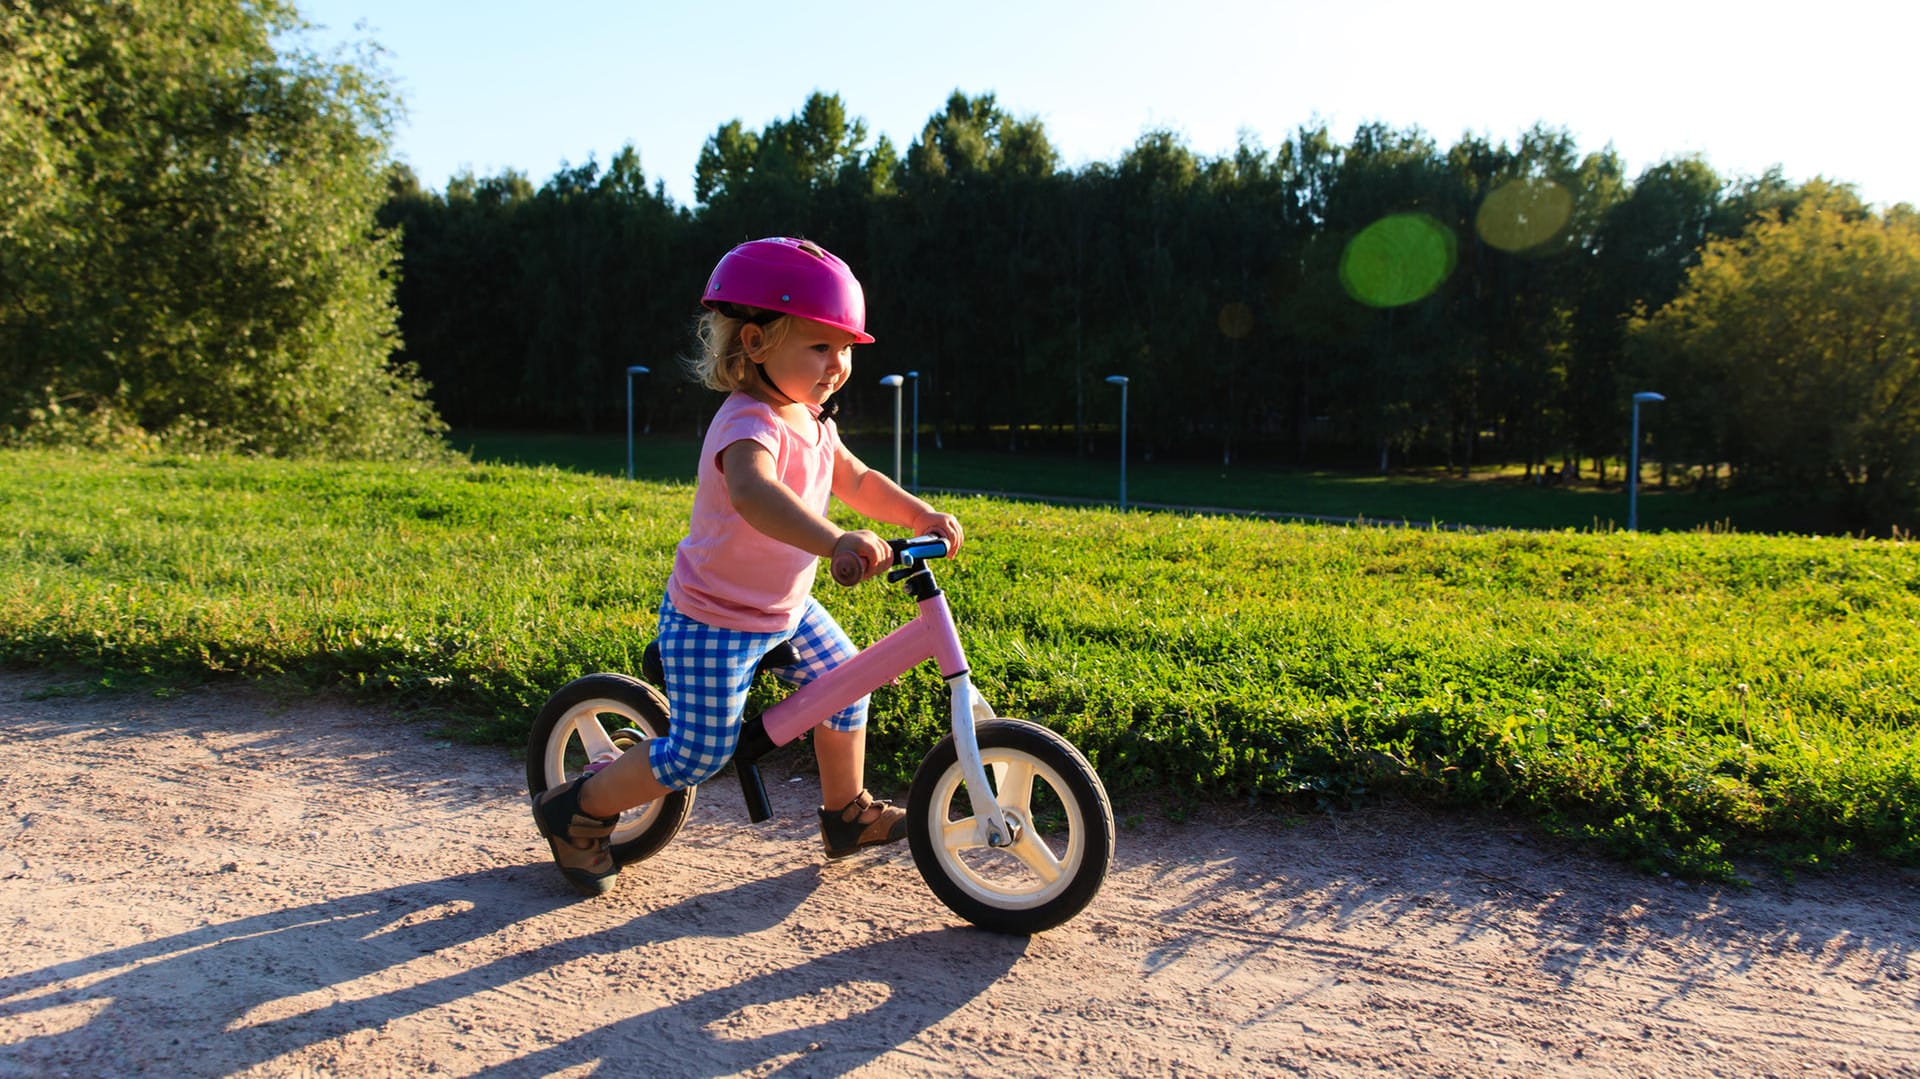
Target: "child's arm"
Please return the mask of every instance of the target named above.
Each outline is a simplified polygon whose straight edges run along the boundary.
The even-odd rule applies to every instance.
[[[803,503],[778,477],[773,456],[760,444],[742,439],[722,449],[719,460],[732,506],[750,526],[770,537],[820,557],[830,558],[844,550],[854,550],[869,568],[885,565],[891,557],[889,547],[874,533],[868,530],[844,531]]]
[[[833,493],[852,509],[870,518],[887,522],[920,534],[933,534],[945,538],[952,552],[958,552],[963,540],[960,524],[952,515],[937,511],[928,504],[899,486],[886,474],[870,469],[842,444],[836,457],[832,487]]]

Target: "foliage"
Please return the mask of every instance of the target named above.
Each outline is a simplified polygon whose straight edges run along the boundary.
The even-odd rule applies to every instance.
[[[424,192],[410,173],[396,169],[382,222],[403,232],[409,254],[398,294],[406,318],[406,350],[434,385],[441,412],[456,423],[519,421],[535,416],[590,432],[604,419],[628,365],[648,365],[658,374],[642,386],[644,406],[657,408],[664,392],[691,393],[674,378],[673,361],[687,333],[688,295],[698,296],[702,269],[691,268],[675,235],[677,214],[661,192],[649,189],[637,151],[627,145],[603,168],[594,160],[562,170],[537,191],[516,173],[490,179],[456,176],[443,195]]]
[[[1750,481],[1813,498],[1838,490],[1857,529],[1890,522],[1910,529],[1920,525],[1920,225],[1911,213],[1872,214],[1846,191],[1812,184],[1792,210],[1774,210],[1737,237],[1710,242],[1675,301],[1637,322],[1634,328],[1656,382],[1673,389],[1678,420],[1701,433],[1689,448],[1699,454],[1724,455]]]
[[[8,0],[0,5],[0,365],[0,435],[18,441],[113,439],[135,447],[154,437],[169,444],[268,453],[407,457],[437,452],[438,421],[413,370],[388,362],[397,329],[391,282],[398,241],[374,229],[374,214],[386,196],[381,173],[395,103],[367,61],[327,60],[287,43],[299,24],[292,6],[280,0]]]
[[[1005,713],[1044,719],[1085,749],[1122,802],[1158,793],[1313,807],[1384,795],[1505,808],[1652,866],[1727,876],[1734,858],[1764,852],[1808,866],[1855,854],[1920,865],[1920,563],[1906,542],[1700,534],[1444,532],[1302,526],[962,500],[949,503],[969,525],[969,548],[939,571],[983,692]],[[635,670],[690,502],[691,487],[501,466],[420,466],[126,458],[10,451],[0,464],[0,663],[75,667],[114,682],[143,678],[169,685],[236,675],[298,690],[345,687],[432,711],[471,736],[516,743],[543,697],[571,676],[597,669]],[[938,673],[922,668],[878,695],[871,757],[877,785],[900,784],[943,724]],[[906,612],[899,595],[877,583],[847,593],[821,579],[822,594],[857,640],[872,640]]]
[[[1705,244],[1818,197],[1819,183],[1793,187],[1774,171],[1756,179],[1724,179],[1697,156],[1660,162],[1630,181],[1612,150],[1583,154],[1566,131],[1539,125],[1506,142],[1466,134],[1445,146],[1423,131],[1364,124],[1346,146],[1308,124],[1271,149],[1246,140],[1222,157],[1197,155],[1173,131],[1148,131],[1116,160],[1065,168],[1039,119],[1013,115],[992,95],[954,91],[903,150],[878,140],[839,96],[814,92],[799,111],[755,130],[736,118],[715,130],[700,154],[693,208],[673,207],[661,192],[611,199],[566,168],[538,193],[522,176],[454,177],[443,199],[407,178],[388,214],[407,228],[403,315],[410,353],[440,388],[435,396],[456,426],[597,430],[621,422],[623,368],[640,362],[655,373],[638,387],[642,422],[659,430],[698,431],[713,402],[671,374],[686,349],[700,276],[732,242],[773,232],[811,235],[849,259],[865,281],[876,344],[862,350],[863,370],[918,373],[923,421],[941,445],[1086,454],[1119,417],[1106,376],[1130,377],[1133,437],[1143,459],[1355,468],[1520,466],[1531,476],[1575,475],[1589,462],[1602,483],[1627,448],[1631,393],[1668,377],[1629,359],[1628,322],[1673,300]],[[1712,485],[1734,468],[1717,399],[1697,396],[1688,405],[1647,414],[1647,450],[1663,471]],[[1416,269],[1396,241],[1372,246],[1373,273],[1421,284],[1388,303],[1352,291],[1341,270],[1397,221],[1435,257]],[[874,379],[857,378],[843,393],[851,414],[878,414],[890,404]],[[546,204],[561,190],[593,207],[556,215]],[[1891,525],[1879,509],[1848,527]],[[1663,387],[1675,401],[1690,385],[1679,376]]]

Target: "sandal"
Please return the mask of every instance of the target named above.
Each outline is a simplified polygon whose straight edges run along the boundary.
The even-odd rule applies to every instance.
[[[907,836],[907,811],[885,800],[876,800],[864,788],[848,803],[839,810],[819,809],[822,839],[828,859],[844,858],[862,848],[896,842]]]
[[[537,795],[532,800],[533,814],[540,831],[548,840],[555,862],[568,883],[580,894],[590,896],[604,895],[613,886],[619,867],[611,855],[610,838],[619,817],[598,818],[585,814],[579,807],[581,787],[590,776],[583,776]]]

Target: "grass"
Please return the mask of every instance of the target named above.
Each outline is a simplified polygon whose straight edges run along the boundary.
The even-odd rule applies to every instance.
[[[1642,864],[1699,875],[1731,875],[1735,856],[1762,854],[1809,867],[1851,854],[1920,865],[1920,560],[1909,543],[1832,538],[1600,531],[1450,533],[1069,508],[965,496],[941,500],[968,524],[969,548],[941,571],[982,690],[1004,713],[1048,721],[1089,753],[1117,799],[1164,796],[1317,807],[1385,794],[1512,811]],[[430,467],[108,457],[8,450],[0,463],[0,663],[85,672],[82,680],[171,690],[211,678],[242,677],[300,692],[343,687],[435,718],[470,739],[517,743],[542,699],[569,678],[597,669],[635,670],[691,499],[690,486],[508,465]],[[897,789],[944,724],[939,678],[926,668],[878,694],[870,765],[877,788]],[[819,590],[857,640],[874,639],[907,610],[883,583],[844,592],[823,579]]]
[[[1517,468],[1482,468],[1467,480],[1431,468],[1381,475],[1239,465],[1230,469],[1191,463],[1134,462],[1128,469],[1128,503],[1276,515],[1479,528],[1586,529],[1624,528],[1628,497],[1620,485],[1549,488],[1528,483]],[[1061,455],[947,449],[934,451],[923,438],[919,475],[922,488],[1044,498],[1069,503],[1116,503],[1119,475],[1117,460],[1090,460]],[[1649,479],[1638,493],[1638,526],[1645,531],[1729,530],[1814,532],[1816,519],[1759,498],[1661,489]],[[462,432],[452,442],[478,461],[552,466],[590,474],[624,477],[627,465],[626,437]],[[647,434],[634,439],[634,469],[636,478],[669,482],[690,479],[699,445],[692,437]],[[848,443],[870,466],[892,472],[891,435],[876,438],[852,435]],[[911,463],[902,463],[903,479],[911,476]]]

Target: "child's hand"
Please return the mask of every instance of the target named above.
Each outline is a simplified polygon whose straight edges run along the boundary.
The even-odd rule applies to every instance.
[[[949,554],[957,554],[962,544],[963,536],[960,524],[952,515],[935,511],[931,511],[919,516],[911,526],[915,535],[936,535],[945,540],[949,548]]]
[[[853,586],[891,565],[892,553],[891,547],[874,532],[864,529],[842,533],[834,545],[831,556],[831,571],[836,582],[844,586]]]

